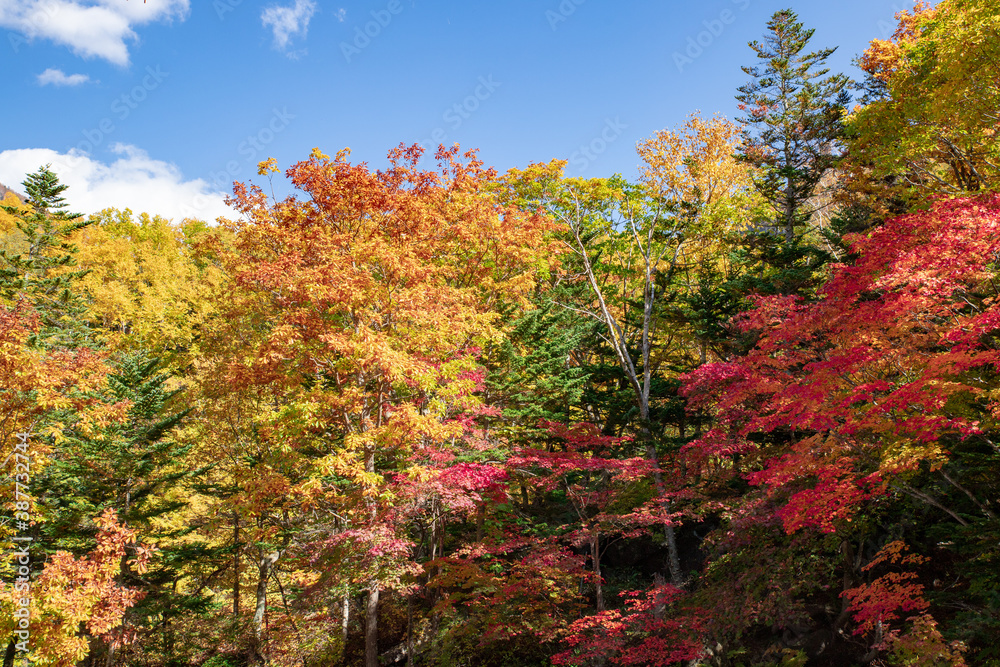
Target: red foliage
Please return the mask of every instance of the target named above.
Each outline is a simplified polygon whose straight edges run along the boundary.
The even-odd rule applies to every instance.
[[[1000,195],[940,202],[932,210],[892,219],[868,236],[852,238],[856,265],[838,267],[813,304],[788,296],[757,299],[757,306],[734,321],[740,329],[760,335],[756,347],[745,356],[723,363],[707,364],[684,378],[683,392],[693,408],[709,409],[716,415],[718,427],[684,450],[690,464],[736,472],[737,455],[762,468],[746,477],[773,497],[786,500],[780,515],[788,532],[812,526],[829,533],[849,521],[862,502],[884,491],[893,474],[915,469],[922,461],[938,467],[948,456],[941,443],[943,436],[966,437],[979,431],[979,423],[953,404],[979,400],[994,417],[1000,412],[1000,401],[986,393],[973,370],[997,365],[998,351],[993,336],[1000,323],[998,292],[989,269],[1000,252]],[[761,441],[790,441],[777,457]]]
[[[962,654],[966,647],[960,642],[947,643],[937,630],[935,621],[926,611],[930,605],[923,597],[924,586],[916,581],[918,575],[911,571],[896,572],[890,571],[870,582],[848,590],[842,594],[850,600],[855,621],[859,624],[853,634],[873,636],[875,649],[892,651],[907,664],[936,664],[965,665]],[[906,554],[906,545],[899,540],[886,545],[863,570],[870,571],[880,566],[920,565],[929,559],[913,554]],[[905,612],[914,612],[904,618],[911,624],[907,631],[895,626]]]
[[[845,591],[842,595],[850,599],[855,621],[859,624],[853,634],[873,633],[881,625],[899,619],[901,612],[917,611],[921,612],[927,609],[929,604],[922,596],[924,587],[915,581],[918,576],[912,572],[889,572],[871,582]],[[920,564],[928,559],[914,555],[904,555],[906,547],[901,541],[895,541],[885,546],[868,565],[862,569],[869,571],[882,564],[895,565]]]
[[[701,637],[705,621],[697,614],[666,617],[665,610],[684,593],[671,585],[653,586],[649,591],[622,593],[629,598],[623,609],[610,610],[579,619],[569,627],[570,633],[565,641],[571,648],[552,657],[553,665],[581,666],[606,662],[617,665],[641,665],[649,667],[665,667],[681,661],[695,660],[705,655]]]

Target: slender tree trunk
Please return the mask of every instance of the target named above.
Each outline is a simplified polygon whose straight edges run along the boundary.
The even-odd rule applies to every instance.
[[[794,191],[795,185],[791,176],[786,176],[786,183],[783,195],[783,216],[785,243],[790,246],[794,241],[794,226],[795,210],[797,206],[796,196]],[[791,146],[786,138],[783,146],[784,164],[791,165],[794,159]]]
[[[113,667],[115,660],[115,653],[116,645],[113,643],[107,643],[106,648],[105,667]]]
[[[676,540],[676,535],[673,524],[667,518],[671,510],[670,500],[666,498],[666,487],[659,467],[658,456],[655,449],[655,445],[651,440],[647,440],[646,447],[647,459],[654,464],[654,481],[661,500],[661,506],[665,514],[664,519],[664,525],[668,554],[668,566],[672,584],[679,587],[684,583],[679,560],[679,553]]]
[[[790,178],[788,178],[786,188],[788,193],[785,198],[784,225],[784,229],[785,241],[788,246],[792,245],[794,241],[794,224],[796,203],[790,191],[793,186]]]
[[[841,542],[840,548],[843,559],[842,591],[846,591],[854,587],[856,583],[855,576],[855,572],[860,565],[860,553],[856,556],[849,541],[845,539]],[[842,596],[841,610],[837,618],[835,619],[833,629],[834,633],[839,633],[850,617],[850,600],[846,596]]]
[[[586,274],[597,299],[602,318],[608,327],[609,337],[607,341],[612,347],[630,385],[636,393],[639,410],[639,434],[644,446],[647,458],[653,465],[654,479],[664,514],[663,520],[668,550],[668,567],[673,585],[680,587],[683,583],[674,528],[669,520],[670,508],[655,446],[649,426],[649,396],[652,370],[651,361],[653,307],[655,300],[655,272],[663,254],[655,255],[652,250],[653,226],[649,227],[645,247],[633,222],[630,226],[633,236],[645,262],[645,283],[643,295],[644,302],[641,347],[642,370],[640,375],[622,328],[608,307],[602,288],[596,276],[580,232],[579,218],[574,225],[570,220],[570,227],[576,241]],[[675,267],[681,245],[677,245],[670,265]]]
[[[256,590],[256,603],[253,621],[254,634],[257,640],[262,639],[262,628],[264,615],[266,608],[266,598],[267,568],[266,559],[262,558],[259,565],[259,573],[258,582]]]
[[[267,584],[271,569],[279,557],[279,552],[267,553],[261,548],[259,565],[258,582],[256,592],[256,606],[253,620],[254,636],[259,643],[263,638],[263,625],[267,607]]]
[[[407,667],[413,667],[413,652],[414,648],[413,635],[413,604],[412,595],[407,596],[407,636],[406,640],[407,662],[406,661]]]
[[[671,511],[671,504],[666,493],[666,485],[663,479],[655,444],[648,423],[649,414],[648,395],[649,379],[647,375],[645,385],[645,391],[640,394],[640,436],[645,444],[646,457],[653,465],[654,482],[660,497],[660,502],[664,515],[664,527],[668,553],[668,567],[672,584],[679,587],[685,584],[679,561],[679,554],[674,527],[668,517]]]
[[[342,607],[342,613],[341,626],[343,642],[344,642],[345,646],[348,640],[350,613],[350,596],[346,594],[343,598]]]
[[[365,637],[365,667],[378,667],[378,624],[377,609],[380,591],[376,586],[369,591],[367,599]]]
[[[591,554],[593,565],[595,584],[596,603],[594,604],[598,613],[605,611],[605,603],[603,593],[603,586],[600,559],[599,532],[595,531],[591,537]]]

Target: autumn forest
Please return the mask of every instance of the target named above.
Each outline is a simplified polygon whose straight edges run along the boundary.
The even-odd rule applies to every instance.
[[[0,440],[3,446],[2,666],[519,666],[1000,665],[1000,115],[1000,7],[992,0],[943,0],[896,14],[895,32],[857,56],[860,82],[829,70],[830,49],[790,9],[776,12],[747,51],[737,119],[701,112],[638,143],[636,179],[569,177],[560,159],[498,173],[467,148],[399,144],[383,169],[319,147],[290,167],[266,158],[253,182],[235,182],[229,203],[240,215],[209,222],[111,208],[87,217],[71,212],[72,191],[45,165],[9,187],[0,209]],[[267,182],[292,184],[296,194],[278,200]]]

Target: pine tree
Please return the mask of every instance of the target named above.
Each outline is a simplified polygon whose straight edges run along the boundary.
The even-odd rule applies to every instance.
[[[809,53],[803,53],[815,30],[804,29],[795,12],[786,9],[775,12],[767,25],[768,31],[763,42],[753,41],[748,44],[763,63],[741,68],[754,79],[739,88],[736,98],[747,115],[739,120],[746,124],[740,157],[760,169],[763,175],[756,181],[757,188],[774,208],[774,225],[783,232],[785,244],[791,246],[796,242],[796,229],[807,223],[814,210],[810,204],[823,177],[838,162],[838,143],[843,135],[842,119],[851,98],[847,90],[851,81],[843,74],[829,75],[823,64],[836,49],[829,48]]]
[[[16,254],[0,249],[0,297],[8,303],[27,301],[41,317],[42,329],[29,343],[46,347],[76,347],[92,345],[89,329],[85,325],[85,306],[81,297],[71,289],[74,282],[84,275],[87,271],[66,271],[62,269],[75,266],[75,247],[68,239],[77,230],[92,224],[79,214],[67,213],[64,199],[61,195],[67,188],[46,165],[23,181],[31,211],[26,211],[15,207],[3,206],[4,210],[15,217],[18,230],[23,235],[22,252]]]

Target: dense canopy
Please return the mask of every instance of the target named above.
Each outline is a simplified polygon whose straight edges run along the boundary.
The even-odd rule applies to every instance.
[[[1000,202],[997,140],[1000,7],[987,0],[943,0],[898,13],[898,29],[859,56],[862,96],[852,102],[850,80],[826,69],[833,48],[811,49],[812,33],[790,9],[777,12],[751,47],[738,121],[698,114],[637,144],[638,179],[567,177],[559,159],[498,173],[470,151],[399,144],[382,170],[318,149],[283,171],[272,158],[258,163],[258,177],[289,181],[295,193],[279,201],[250,181],[233,186],[234,219],[176,221],[110,208],[88,218],[65,211],[66,187],[47,165],[26,176],[21,197],[6,192],[0,215],[0,436],[5,444],[3,593],[0,597],[4,665],[280,666],[927,665],[1000,665],[1000,443]]]

